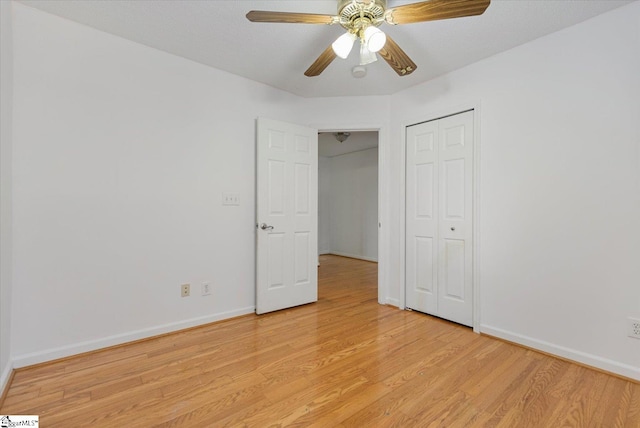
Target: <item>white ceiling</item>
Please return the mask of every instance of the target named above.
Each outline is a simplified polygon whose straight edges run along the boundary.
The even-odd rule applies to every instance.
[[[381,27],[405,50],[419,67],[411,76],[400,77],[381,59],[369,66],[366,78],[356,79],[351,76],[351,69],[358,62],[355,49],[347,60],[336,59],[319,77],[308,78],[302,74],[313,62],[344,30],[339,26],[293,24],[251,23],[244,17],[249,10],[265,10],[336,14],[337,0],[276,1],[254,0],[23,0],[19,2],[109,33],[305,97],[376,95],[391,94],[592,17],[631,2],[610,0],[494,0],[484,14],[479,16],[395,26],[385,25]],[[388,7],[412,3],[418,0],[388,0]]]
[[[345,141],[341,143],[335,139],[332,132],[320,132],[318,136],[318,152],[319,156],[332,157],[354,152],[370,149],[378,146],[378,131],[359,131],[357,132],[350,132],[350,136]]]

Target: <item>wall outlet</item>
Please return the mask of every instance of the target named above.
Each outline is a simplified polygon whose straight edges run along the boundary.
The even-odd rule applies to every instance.
[[[238,206],[240,205],[239,200],[239,194],[235,193],[223,193],[223,202],[222,200],[223,205],[230,206]]]
[[[640,319],[636,319],[629,317],[628,320],[628,336],[631,337],[635,338],[640,339]]]
[[[210,283],[202,283],[201,288],[201,292],[202,296],[210,295],[211,293],[211,287]]]
[[[179,287],[181,287],[181,297],[186,297],[190,296],[190,284],[183,284]]]

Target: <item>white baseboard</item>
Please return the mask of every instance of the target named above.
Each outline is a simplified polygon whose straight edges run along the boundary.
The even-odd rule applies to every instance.
[[[482,324],[480,327],[480,333],[492,336],[535,349],[580,363],[609,372],[640,381],[640,367],[636,367],[605,358],[550,343],[494,327]]]
[[[19,368],[96,350],[126,343],[184,329],[227,319],[256,312],[254,306],[233,310],[203,317],[194,318],[144,329],[138,330],[94,340],[17,356],[13,360],[13,368]]]
[[[347,253],[332,251],[326,254],[328,254],[330,254],[345,257],[363,260],[373,262],[378,262],[377,258],[372,258],[359,255],[356,255]]]
[[[1,397],[3,393],[7,387],[7,383],[9,380],[11,376],[11,374],[13,370],[13,363],[10,359],[2,371],[0,379],[0,395]]]
[[[386,304],[400,308],[400,304],[399,299],[391,298],[387,298],[386,300]]]

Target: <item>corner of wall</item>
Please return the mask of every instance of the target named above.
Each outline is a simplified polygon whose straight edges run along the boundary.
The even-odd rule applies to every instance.
[[[0,137],[0,279],[0,392],[4,391],[13,368],[11,358],[11,306],[12,284],[12,130],[13,90],[13,50],[12,1],[0,1]]]
[[[13,365],[11,360],[9,360],[6,366],[0,374],[0,408],[3,403],[7,393],[10,386],[10,381],[12,377],[13,371]]]

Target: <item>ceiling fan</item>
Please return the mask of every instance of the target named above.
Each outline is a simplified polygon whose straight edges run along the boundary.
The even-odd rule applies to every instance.
[[[376,61],[376,52],[402,77],[411,74],[417,67],[405,52],[387,35],[377,27],[384,23],[395,25],[479,15],[483,13],[490,4],[490,0],[431,0],[399,6],[387,9],[387,0],[338,0],[338,13],[334,16],[330,15],[268,11],[249,11],[246,16],[250,22],[324,24],[331,25],[338,24],[348,30],[328,47],[304,73],[308,77],[319,76],[336,57],[347,58],[356,40],[360,40],[360,66]]]

